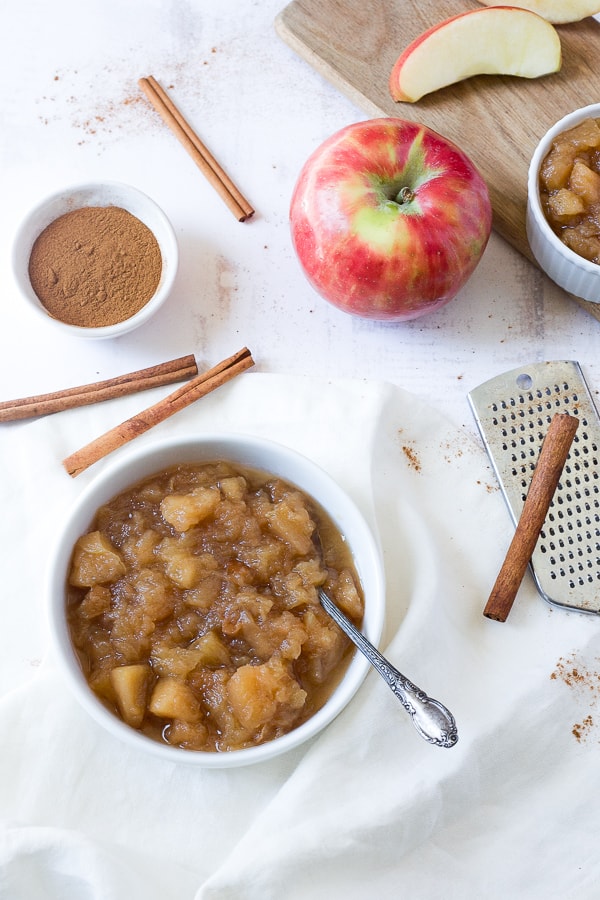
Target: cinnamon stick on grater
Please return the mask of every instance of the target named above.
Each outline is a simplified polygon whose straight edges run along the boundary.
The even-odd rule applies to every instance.
[[[578,418],[565,414],[556,414],[552,419],[543,443],[519,521],[502,566],[483,613],[488,618],[501,622],[505,621],[510,611],[534,550],[555,492],[579,422]]]

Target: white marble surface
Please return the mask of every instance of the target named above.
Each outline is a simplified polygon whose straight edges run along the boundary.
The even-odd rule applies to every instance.
[[[578,358],[594,391],[600,384],[600,374],[594,352],[600,323],[568,298],[495,234],[478,269],[457,300],[438,313],[409,324],[389,325],[352,318],[328,305],[306,283],[291,246],[287,222],[289,198],[304,158],[331,132],[366,115],[319,76],[275,35],[273,23],[283,0],[223,0],[217,4],[204,0],[86,0],[31,1],[26,4],[3,4],[0,13],[3,52],[0,56],[0,189],[4,207],[0,221],[0,395],[6,399],[105,378],[193,351],[209,365],[245,344],[250,347],[261,372],[314,373],[390,381],[428,401],[460,425],[475,429],[466,400],[467,391],[493,375],[524,363],[555,358]],[[181,265],[173,295],[159,315],[142,329],[112,342],[95,342],[67,339],[23,309],[9,269],[13,234],[24,214],[40,197],[70,183],[104,178],[130,182],[157,199],[172,220],[180,243]],[[173,85],[172,96],[256,207],[256,217],[245,224],[238,224],[140,93],[136,79],[151,72],[163,85]]]

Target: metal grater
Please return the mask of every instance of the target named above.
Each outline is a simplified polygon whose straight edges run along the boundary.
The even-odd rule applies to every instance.
[[[556,491],[529,566],[538,590],[547,602],[558,607],[600,614],[600,420],[579,365],[576,361],[553,361],[524,366],[495,377],[471,391],[468,400],[515,526],[520,516],[545,434],[555,413],[568,413],[579,418],[580,422]]]

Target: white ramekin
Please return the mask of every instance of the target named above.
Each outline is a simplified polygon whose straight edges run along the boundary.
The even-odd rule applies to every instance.
[[[543,212],[540,199],[538,178],[541,165],[551,146],[553,140],[561,133],[573,127],[586,118],[600,118],[600,104],[591,104],[566,115],[551,128],[540,141],[531,159],[528,175],[528,192],[526,222],[527,236],[531,250],[541,269],[557,284],[572,295],[593,302],[600,302],[600,266],[583,258],[567,247],[551,229]]]
[[[76,185],[59,190],[39,202],[27,215],[18,229],[13,243],[12,260],[13,275],[22,296],[30,310],[64,333],[75,337],[89,339],[112,338],[120,336],[147,322],[163,304],[171,291],[178,267],[178,244],[171,223],[156,202],[138,189],[123,183],[112,181],[104,181]],[[158,243],[162,259],[161,277],[155,293],[139,311],[123,321],[110,325],[98,327],[86,327],[64,323],[47,312],[34,291],[29,278],[29,261],[33,245],[40,233],[59,216],[76,209],[91,206],[119,206],[134,215],[152,231]]]

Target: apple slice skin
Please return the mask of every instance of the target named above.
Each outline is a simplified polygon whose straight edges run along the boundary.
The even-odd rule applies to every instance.
[[[539,15],[526,9],[504,5],[495,5],[468,10],[444,20],[429,28],[407,46],[397,59],[390,73],[389,90],[394,101],[416,102],[424,95],[475,75],[496,74],[535,78],[558,71],[562,65],[560,39],[553,25]],[[529,46],[522,44],[524,34],[534,39]],[[469,47],[470,52],[459,52]],[[520,52],[515,52],[515,48],[520,46]]]
[[[421,124],[386,117],[350,125],[328,138],[305,162],[293,192],[290,209],[292,243],[307,279],[319,294],[339,309],[364,318],[398,322],[414,319],[438,309],[454,298],[474,271],[486,247],[491,230],[492,214],[487,185],[470,160],[457,146]],[[415,196],[401,205],[393,199],[405,185]]]
[[[575,22],[600,13],[600,0],[514,0],[513,6],[529,10],[538,14],[552,24],[566,24]],[[484,6],[488,7],[492,6],[505,5],[494,0],[477,0]]]

